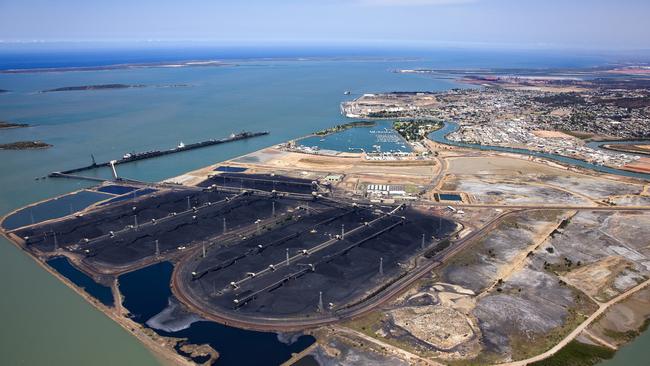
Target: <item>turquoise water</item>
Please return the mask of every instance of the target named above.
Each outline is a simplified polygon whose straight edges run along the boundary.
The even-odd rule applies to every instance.
[[[28,151],[0,151],[0,215],[34,202],[89,186],[90,182],[61,179],[34,180],[51,172],[89,164],[91,153],[100,161],[120,158],[125,152],[172,148],[181,141],[190,142],[222,137],[241,130],[269,130],[271,135],[118,166],[120,175],[137,179],[156,181],[348,121],[339,115],[339,103],[365,92],[400,91],[432,91],[460,87],[451,80],[436,80],[424,75],[395,74],[389,71],[397,68],[486,66],[533,66],[540,65],[579,66],[592,65],[594,61],[561,57],[519,57],[463,52],[458,54],[435,54],[426,60],[403,61],[392,60],[272,61],[240,62],[240,66],[209,68],[161,68],[82,72],[28,74],[0,74],[0,88],[12,91],[0,95],[0,120],[32,124],[29,128],[0,131],[0,143],[21,140],[42,140],[54,145],[52,149]],[[0,237],[0,266],[4,280],[0,282],[0,340],[0,365],[150,365],[159,363],[138,341],[33,262],[30,258]],[[49,93],[37,93],[41,90],[70,86],[110,83],[145,84],[147,88]],[[42,56],[12,55],[7,63],[0,52],[0,64],[18,66],[22,64],[49,66]],[[110,177],[108,168],[83,174]],[[177,52],[176,59],[197,58],[182,52]],[[157,86],[187,83],[186,87],[166,88]],[[345,90],[353,91],[351,96],[342,95]],[[87,64],[100,63],[94,59]]]
[[[451,201],[462,201],[462,197],[460,195],[456,194],[437,194],[436,192],[436,196],[440,199],[438,200]]]
[[[598,366],[626,366],[647,365],[649,352],[648,347],[650,344],[650,331],[647,330],[638,337],[628,344],[624,346],[617,351],[612,359],[601,362]]]
[[[355,127],[325,136],[311,136],[297,141],[298,144],[308,147],[317,147],[322,150],[332,150],[342,152],[359,152],[360,150],[368,152],[380,151],[383,152],[410,152],[411,149],[406,141],[392,127],[392,121],[377,121],[374,126]]]

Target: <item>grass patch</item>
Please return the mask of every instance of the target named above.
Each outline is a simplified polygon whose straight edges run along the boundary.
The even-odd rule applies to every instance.
[[[510,344],[512,349],[512,356],[513,360],[520,360],[529,358],[542,353],[546,351],[566,337],[567,334],[569,333],[585,320],[587,316],[579,314],[573,309],[569,309],[569,314],[565,322],[560,326],[545,334],[530,339],[524,336],[511,336],[511,340]]]
[[[580,291],[570,286],[569,287],[573,293],[575,306],[567,309],[568,313],[564,323],[560,326],[555,328],[548,333],[536,337],[532,339],[525,337],[511,337],[512,359],[517,360],[526,359],[542,353],[546,351],[561,341],[572,331],[585,321],[589,315],[596,311],[598,307],[590,298]]]
[[[532,366],[563,366],[567,365],[578,366],[591,366],[596,364],[603,360],[609,359],[614,356],[615,351],[603,347],[581,343],[577,341],[572,341],[550,358],[530,364]]]
[[[596,134],[585,132],[576,131],[564,130],[560,130],[560,132],[561,132],[574,137],[585,140],[593,138]]]
[[[372,337],[376,337],[376,331],[380,329],[383,321],[384,315],[382,312],[374,311],[364,316],[344,322],[342,325],[360,332]]]
[[[607,337],[612,339],[619,344],[627,343],[631,341],[642,333],[647,330],[650,323],[650,317],[644,321],[640,328],[634,330],[630,330],[623,332],[612,330],[607,328],[603,329],[603,334]]]
[[[388,321],[388,316],[380,311],[373,311],[365,316],[344,322],[341,325],[351,329],[355,330],[380,341],[423,357],[433,358],[437,355],[435,353],[413,343],[395,338],[378,336],[377,331],[383,326],[385,321]]]
[[[604,328],[603,333],[605,336],[614,340],[617,342],[626,343],[630,341],[639,335],[639,332],[635,330],[630,330],[623,332],[613,330],[609,329],[605,329]]]
[[[442,362],[450,366],[473,366],[488,365],[492,365],[504,362],[503,355],[490,351],[482,351],[476,358],[470,359],[446,360]]]

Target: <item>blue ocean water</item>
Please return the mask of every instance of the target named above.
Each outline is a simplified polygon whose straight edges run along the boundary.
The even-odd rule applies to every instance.
[[[0,49],[0,69],[90,66],[199,59],[222,59],[231,65],[218,67],[142,68],[89,71],[8,74],[0,72],[0,88],[10,92],[0,93],[0,120],[31,124],[28,128],[0,130],[0,143],[22,140],[42,140],[55,145],[51,149],[27,151],[0,151],[0,215],[30,203],[89,186],[88,182],[65,180],[34,180],[51,172],[89,164],[92,153],[99,162],[118,158],[126,152],[173,148],[181,141],[186,143],[221,137],[243,130],[270,131],[268,136],[200,149],[121,166],[117,169],[122,176],[143,180],[157,181],[345,122],[339,111],[339,103],[367,92],[412,91],[435,91],[464,86],[451,79],[434,79],[426,75],[405,75],[391,72],[403,68],[571,67],[600,65],[607,60],[600,56],[537,52],[446,49],[442,50],[320,49],[234,48],[208,49],[199,47],[130,49],[106,48],[102,49],[7,47]],[[49,302],[38,296],[51,290],[39,280],[40,268],[32,264],[13,266],[21,254],[2,239],[0,247],[0,268],[12,268],[12,274],[21,282],[1,281],[0,290],[9,301],[0,302],[0,314],[12,314],[0,328],[0,338],[4,340],[1,359],[8,364],[81,364],[92,358],[96,364],[143,363],[138,352],[121,354],[106,353],[102,343],[137,342],[125,333],[117,336],[103,318],[86,317],[82,325],[78,320],[81,315],[75,304],[76,293],[61,291]],[[144,88],[44,93],[39,91],[63,87],[114,83],[143,84]],[[91,326],[95,335],[109,334],[113,338],[99,342],[85,342],[86,326]],[[83,174],[110,177],[109,170],[101,169]],[[75,352],[58,352],[71,344],[84,344]],[[56,317],[49,316],[43,322],[34,314],[50,314],[56,304]],[[27,352],[24,345],[37,346],[45,352]]]

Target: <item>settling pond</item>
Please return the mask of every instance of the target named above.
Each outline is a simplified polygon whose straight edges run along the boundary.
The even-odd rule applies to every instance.
[[[190,344],[208,344],[220,353],[216,365],[278,365],[289,359],[293,353],[297,353],[303,350],[316,341],[312,336],[299,335],[292,337],[288,336],[284,343],[276,333],[250,331],[226,326],[214,322],[202,320],[190,320],[184,329],[176,331],[166,331],[158,329],[153,329],[162,336],[182,338],[187,338]],[[163,262],[120,276],[120,289],[124,297],[124,305],[131,313],[134,320],[145,325],[149,319],[160,313],[169,306],[172,294],[169,286],[173,268],[169,262]]]

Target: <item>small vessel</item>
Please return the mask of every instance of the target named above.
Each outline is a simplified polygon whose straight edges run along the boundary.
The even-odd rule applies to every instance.
[[[185,146],[185,145],[182,141],[178,144],[177,148],[180,149],[184,148]]]
[[[346,90],[344,93],[344,95],[350,95],[351,93],[351,92]]]

